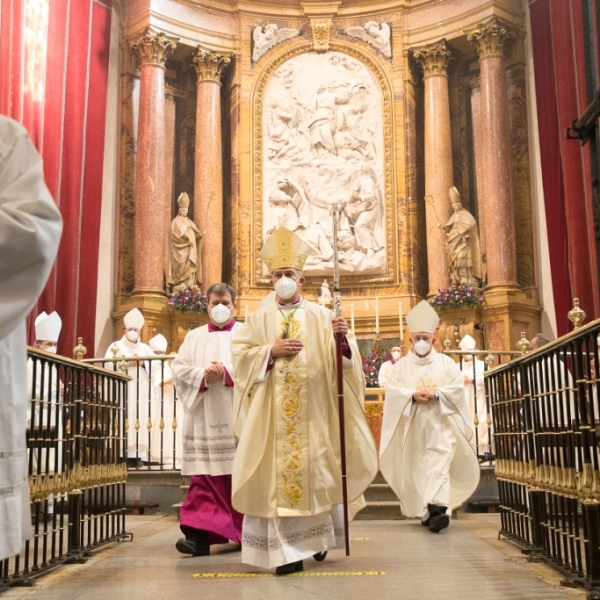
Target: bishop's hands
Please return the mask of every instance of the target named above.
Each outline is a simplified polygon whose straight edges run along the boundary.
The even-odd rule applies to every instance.
[[[286,338],[286,333],[282,332],[281,336],[277,340],[271,348],[271,356],[273,359],[297,355],[303,348],[303,343],[301,340],[293,338]]]
[[[343,317],[332,318],[332,327],[333,333],[340,333],[345,336],[346,336],[349,330],[348,325],[346,321]]]
[[[224,376],[225,372],[224,368],[222,363],[217,361],[212,361],[210,366],[206,368],[204,373],[204,377],[207,383],[211,383],[222,380]]]
[[[435,398],[435,394],[434,390],[423,390],[421,391],[415,391],[412,396],[413,400],[419,404],[427,404]]]

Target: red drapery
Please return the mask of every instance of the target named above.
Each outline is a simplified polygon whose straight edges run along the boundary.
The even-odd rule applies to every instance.
[[[57,311],[64,321],[59,343],[59,353],[70,356],[79,335],[89,349],[94,347],[102,183],[111,11],[111,0],[0,0],[0,112],[23,123],[44,160],[46,182],[63,216],[64,228],[57,259],[50,280],[33,313]],[[30,326],[30,343],[34,338],[34,328]]]
[[[572,306],[572,298],[578,297],[590,320],[600,316],[600,303],[593,224],[589,148],[581,146],[578,141],[566,140],[565,131],[587,106],[583,51],[582,0],[530,0],[529,4],[539,130],[541,163],[554,297],[557,321],[558,334],[563,335],[571,329],[567,314]]]

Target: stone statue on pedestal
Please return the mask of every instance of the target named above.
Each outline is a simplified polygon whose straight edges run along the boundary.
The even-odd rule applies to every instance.
[[[449,198],[454,212],[448,222],[440,226],[446,235],[446,244],[449,260],[449,272],[452,283],[458,283],[468,285],[479,285],[482,276],[480,244],[476,220],[469,211],[462,207],[461,199],[457,188],[453,186],[449,192]]]
[[[326,306],[332,304],[332,296],[329,285],[327,279],[324,279],[318,292],[318,301],[320,305]]]
[[[171,293],[187,287],[194,287],[201,285],[202,275],[200,257],[202,242],[202,234],[192,220],[187,217],[188,209],[190,201],[188,195],[184,192],[178,197],[179,214],[171,221],[169,243],[169,258],[167,266],[167,286]]]

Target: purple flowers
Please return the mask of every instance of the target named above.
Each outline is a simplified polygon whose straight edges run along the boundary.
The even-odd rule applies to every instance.
[[[378,378],[379,371],[384,361],[389,360],[387,352],[383,350],[379,344],[376,344],[369,355],[362,358],[362,365],[367,387],[379,387]]]
[[[476,307],[483,303],[485,300],[480,289],[462,284],[456,284],[442,290],[438,290],[438,292],[431,301],[431,305],[438,311],[455,308],[464,308],[464,309]]]
[[[207,308],[207,304],[206,295],[199,289],[195,287],[187,287],[183,289],[175,292],[169,297],[168,304],[178,310],[184,312],[197,312],[199,313],[206,312]]]

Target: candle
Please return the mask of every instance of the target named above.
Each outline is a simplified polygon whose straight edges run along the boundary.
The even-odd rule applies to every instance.
[[[247,304],[245,305],[244,316],[244,320],[247,321],[248,317],[248,308],[249,308]]]
[[[401,345],[402,345],[403,339],[403,317],[402,302],[399,302],[399,337]]]
[[[356,330],[355,329],[354,314],[354,305],[352,302],[350,305],[351,327],[352,331]]]
[[[379,300],[377,296],[375,299],[375,334],[378,335],[379,333]]]

